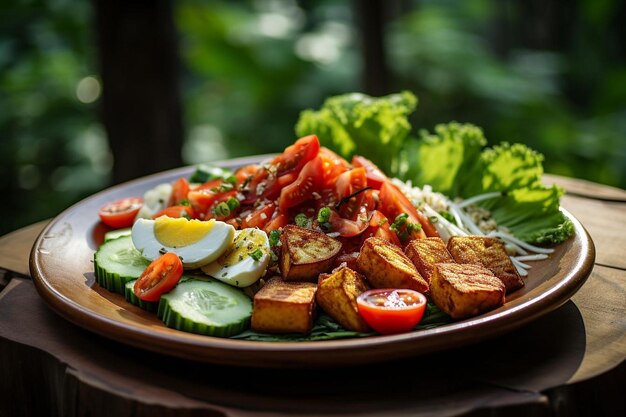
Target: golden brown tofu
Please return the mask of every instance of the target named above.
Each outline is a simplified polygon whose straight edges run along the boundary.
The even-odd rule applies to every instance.
[[[417,270],[409,258],[408,259],[401,249],[386,240],[374,237],[369,237],[363,244],[357,260],[357,264],[360,272],[365,275],[370,285],[375,288],[403,288],[412,289],[421,292],[428,292],[429,288],[428,284]]]
[[[288,225],[283,228],[281,236],[280,273],[284,280],[291,281],[316,281],[320,273],[327,272],[332,268],[334,261],[342,246],[339,241],[328,236],[322,232],[317,231],[292,225]]]
[[[435,304],[454,319],[460,319],[475,316],[503,305],[505,301],[505,286],[490,270],[480,265],[474,264],[440,263],[435,265],[430,284],[431,288],[430,296]]]
[[[317,285],[309,282],[285,282],[279,277],[273,277],[254,295],[251,325],[252,329],[259,332],[276,333],[309,333],[312,327],[315,316],[315,297]]]
[[[346,329],[361,332],[368,332],[369,328],[358,312],[358,308],[356,298],[362,293],[369,289],[364,277],[355,271],[345,266],[341,266],[329,274],[324,274],[320,275],[316,296],[317,304],[330,316],[334,319]]]
[[[423,239],[415,239],[410,241],[405,248],[405,253],[415,266],[418,271],[427,282],[430,282],[435,263],[453,263],[454,260],[448,251],[445,243],[440,237],[430,237]]]
[[[463,264],[480,264],[490,270],[503,282],[506,287],[506,292],[510,293],[522,287],[524,283],[508,255],[502,242],[495,238],[480,236],[452,236],[448,242],[448,250],[456,262]]]

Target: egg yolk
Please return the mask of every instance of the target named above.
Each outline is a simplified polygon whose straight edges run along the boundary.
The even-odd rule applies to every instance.
[[[218,261],[222,266],[230,266],[240,262],[250,256],[251,253],[258,249],[264,250],[264,246],[266,239],[264,239],[264,232],[256,229],[245,229],[239,232],[229,250],[220,257]]]
[[[165,216],[161,216],[155,220],[154,227],[155,236],[158,241],[165,246],[175,248],[187,246],[195,243],[199,241],[209,233],[215,222],[214,218],[208,221],[202,221],[193,219],[189,220],[185,218],[172,218]]]

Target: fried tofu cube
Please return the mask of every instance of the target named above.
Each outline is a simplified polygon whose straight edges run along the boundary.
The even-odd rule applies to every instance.
[[[287,282],[278,277],[272,277],[255,295],[253,301],[253,309],[251,323],[252,329],[258,332],[275,333],[300,333],[305,334],[309,333],[313,325],[316,305],[315,298],[317,284],[308,282]]]
[[[454,263],[454,260],[448,251],[445,243],[440,237],[430,237],[423,239],[415,239],[410,241],[405,248],[405,253],[415,266],[418,271],[427,282],[430,282],[435,264],[440,263]]]
[[[319,274],[330,271],[339,252],[342,246],[339,241],[326,235],[325,233],[292,225],[288,225],[283,228],[281,236],[280,270],[282,278],[287,281],[317,281]]]
[[[357,261],[357,265],[361,273],[365,275],[370,285],[375,288],[398,288],[411,289],[424,293],[429,291],[429,285],[417,270],[409,258],[403,253],[401,249],[386,240],[374,237],[367,238],[361,248]]]
[[[503,282],[506,287],[506,292],[510,293],[524,286],[524,282],[517,271],[505,249],[504,245],[499,239],[483,236],[452,236],[448,242],[448,250],[456,262],[463,264],[480,264],[490,270]]]
[[[475,316],[503,305],[505,301],[505,286],[490,270],[480,265],[474,264],[438,263],[434,269],[430,284],[431,288],[430,296],[435,304],[454,319],[460,319]]]
[[[341,266],[329,274],[324,274],[320,275],[316,296],[317,304],[330,316],[334,319],[346,329],[361,332],[369,332],[369,328],[358,312],[358,307],[356,299],[360,294],[370,289],[362,275],[346,266]]]

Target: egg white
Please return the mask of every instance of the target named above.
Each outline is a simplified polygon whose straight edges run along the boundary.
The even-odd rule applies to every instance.
[[[143,254],[141,255],[151,261],[158,258],[165,252],[174,252],[181,260],[185,269],[193,269],[209,264],[221,256],[231,245],[235,236],[235,231],[234,227],[224,222],[216,221],[208,233],[202,238],[196,242],[185,246],[175,247],[166,246],[157,239],[154,229],[155,225],[155,220],[139,219],[132,226],[131,234],[134,246]]]
[[[204,273],[227,284],[238,287],[246,287],[251,285],[258,281],[265,272],[270,262],[270,247],[267,235],[262,230],[249,228],[238,231],[232,246],[219,259],[201,268]],[[250,245],[246,244],[241,240],[247,233],[254,233],[261,242]],[[261,249],[262,255],[259,260],[255,260],[249,254],[257,249]],[[233,257],[242,259],[234,263],[226,264],[226,258],[232,259]]]
[[[146,192],[143,197],[144,199],[144,203],[136,216],[136,219],[143,218],[150,219],[157,213],[166,207],[172,194],[173,188],[172,184],[168,183],[162,183],[151,189]]]

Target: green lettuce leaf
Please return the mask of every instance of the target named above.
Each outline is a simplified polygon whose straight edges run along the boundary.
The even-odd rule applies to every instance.
[[[522,144],[511,144],[504,142],[490,148],[484,148],[486,141],[480,129],[470,124],[452,123],[435,127],[435,134],[421,131],[421,138],[407,143],[399,167],[407,167],[399,173],[401,179],[409,179],[417,186],[428,184],[435,190],[453,198],[458,197],[467,198],[489,192],[503,192],[503,197],[484,201],[478,204],[490,210],[494,219],[499,225],[507,227],[515,236],[530,243],[555,244],[566,240],[573,232],[573,225],[558,208],[563,191],[556,186],[546,187],[541,184],[543,155]]]
[[[392,172],[392,166],[398,155],[411,128],[408,117],[415,109],[417,105],[417,98],[411,92],[406,91],[399,93],[377,98],[358,93],[352,93],[328,98],[319,111],[307,110],[302,112],[295,128],[296,134],[300,137],[311,134],[316,134],[322,144],[334,150],[349,161],[354,154],[365,155],[386,172]]]

